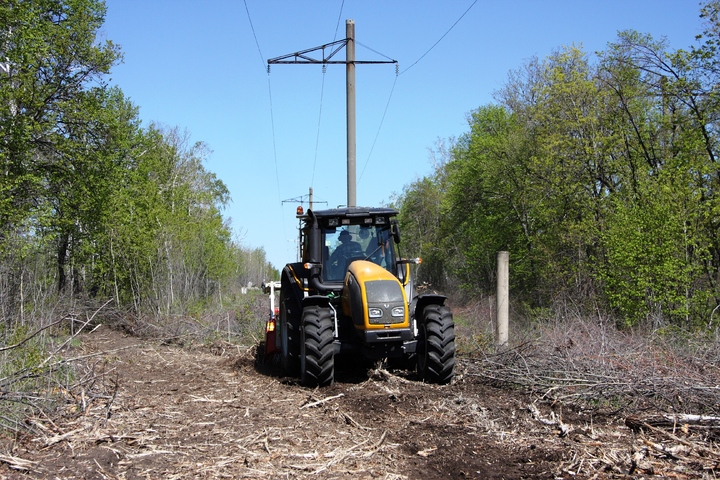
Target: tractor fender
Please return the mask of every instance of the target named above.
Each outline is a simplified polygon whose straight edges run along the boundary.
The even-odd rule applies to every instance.
[[[295,302],[300,303],[304,295],[306,288],[303,284],[303,279],[307,277],[308,273],[303,264],[299,263],[294,263],[292,264],[287,264],[283,269],[281,276],[281,285],[282,289],[285,293],[286,297],[292,297]]]
[[[417,319],[419,314],[421,314],[424,308],[429,305],[437,305],[444,306],[447,299],[447,297],[442,295],[436,294],[424,294],[414,297],[412,300],[409,307],[410,313],[412,319]]]
[[[306,307],[311,306],[329,307],[331,306],[329,297],[322,295],[313,295],[302,298],[302,309],[304,310]]]

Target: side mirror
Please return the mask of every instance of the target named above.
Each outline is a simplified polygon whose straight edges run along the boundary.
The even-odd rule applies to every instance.
[[[422,258],[411,258],[409,259],[400,259],[396,261],[397,276],[403,286],[407,286],[408,283],[411,279],[410,265],[414,264],[418,265],[422,263]]]
[[[397,220],[392,220],[391,225],[391,233],[393,237],[396,244],[400,244],[401,239],[400,236],[399,226]]]
[[[410,267],[409,263],[404,263],[398,262],[396,267],[397,269],[397,276],[402,285],[406,286],[410,278],[411,278],[410,273]]]

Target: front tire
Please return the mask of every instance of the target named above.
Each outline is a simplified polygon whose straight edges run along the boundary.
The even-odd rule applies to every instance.
[[[454,322],[449,308],[441,305],[429,305],[424,308],[419,328],[418,357],[418,372],[423,381],[440,384],[447,384],[452,380],[455,361],[455,345]]]
[[[303,311],[300,349],[300,367],[301,383],[309,387],[326,386],[332,385],[334,381],[334,325],[331,309],[318,306],[308,306]]]

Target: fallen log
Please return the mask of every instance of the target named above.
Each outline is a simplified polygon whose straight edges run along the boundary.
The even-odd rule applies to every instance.
[[[647,425],[659,428],[668,428],[684,430],[686,434],[688,430],[708,431],[720,433],[720,417],[716,416],[709,416],[690,414],[662,414],[643,417],[636,415],[631,415],[625,418],[625,425],[634,431],[640,431]]]
[[[650,431],[662,435],[675,442],[688,447],[697,452],[704,457],[714,459],[716,466],[720,465],[720,451],[715,450],[712,446],[707,447],[699,442],[681,438],[672,433],[677,429],[686,434],[690,433],[692,427],[703,428],[706,433],[711,426],[718,429],[714,433],[720,433],[720,425],[698,425],[692,426],[687,423],[681,425],[677,423],[673,424],[673,432],[668,431],[662,428],[651,425],[646,422],[643,423],[639,416],[631,416],[626,418],[625,424],[635,431]],[[696,415],[692,415],[688,418],[699,421]],[[682,415],[660,415],[671,417],[682,417]],[[704,417],[704,421],[708,418],[719,418],[717,417]]]

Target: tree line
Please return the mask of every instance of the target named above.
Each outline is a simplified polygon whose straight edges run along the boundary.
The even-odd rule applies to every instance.
[[[117,86],[108,85],[107,75],[122,58],[121,49],[110,40],[100,41],[98,34],[107,12],[103,1],[95,0],[11,0],[0,4],[0,245],[0,330],[7,332],[47,311],[58,300],[76,298],[113,299],[118,306],[135,312],[167,315],[186,312],[195,305],[218,301],[248,282],[258,284],[275,273],[262,248],[248,250],[235,238],[221,212],[230,200],[226,185],[202,165],[212,152],[203,142],[191,143],[189,133],[155,124],[143,127],[136,107]]]
[[[703,33],[689,49],[670,50],[666,42],[635,31],[619,32],[617,39],[592,56],[576,45],[562,47],[543,59],[533,58],[511,73],[494,97],[494,102],[475,109],[468,116],[469,130],[460,137],[438,145],[433,173],[408,185],[396,200],[401,212],[405,249],[423,257],[422,280],[442,289],[462,289],[474,298],[493,292],[496,251],[507,250],[511,252],[511,291],[529,309],[551,309],[561,303],[571,302],[581,310],[610,312],[621,327],[647,322],[689,328],[716,326],[720,315],[720,171],[718,156],[720,105],[720,1],[710,1],[700,7]]]

